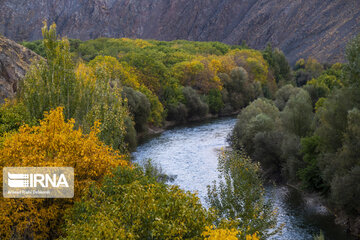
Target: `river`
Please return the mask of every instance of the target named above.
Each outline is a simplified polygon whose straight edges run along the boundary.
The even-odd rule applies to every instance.
[[[159,165],[166,174],[176,176],[175,180],[172,184],[178,185],[182,188],[193,192],[197,192],[202,202],[206,206],[207,185],[218,179],[217,162],[217,153],[227,145],[226,139],[236,122],[236,118],[226,118],[209,121],[205,123],[176,127],[144,141],[133,154],[134,161],[140,163],[147,159],[152,159],[154,163]],[[271,199],[278,211],[278,215],[277,220],[279,225],[285,223],[282,233],[273,237],[272,239],[287,240],[313,239],[312,235],[320,233],[320,229],[324,232],[326,239],[333,240],[341,240],[352,239],[349,235],[345,233],[344,229],[334,223],[334,217],[323,207],[318,205],[314,199],[310,198],[305,199],[300,192],[295,189],[285,186],[266,186],[267,198]]]

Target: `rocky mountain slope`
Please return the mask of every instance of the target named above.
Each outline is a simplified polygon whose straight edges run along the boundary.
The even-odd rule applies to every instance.
[[[5,98],[10,98],[14,96],[16,92],[19,82],[25,75],[29,67],[33,60],[41,58],[38,55],[13,41],[0,36],[0,104],[4,101]]]
[[[42,20],[57,23],[60,34],[73,38],[78,38],[83,40],[100,37],[123,37],[166,40],[183,39],[205,41],[220,41],[232,44],[238,44],[245,40],[249,46],[260,49],[270,42],[275,46],[281,48],[292,63],[301,57],[313,56],[322,61],[334,62],[343,60],[344,47],[348,41],[360,31],[360,2],[356,0],[213,0],[60,0],[49,0],[45,1],[33,0],[1,0],[0,5],[0,33],[16,41],[41,39]]]

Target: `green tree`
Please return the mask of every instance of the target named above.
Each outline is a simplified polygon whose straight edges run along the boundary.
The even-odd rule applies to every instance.
[[[310,137],[304,138],[301,141],[301,152],[304,154],[303,159],[305,163],[305,167],[299,170],[298,174],[301,180],[303,187],[310,190],[321,191],[325,190],[326,187],[322,178],[320,169],[318,165],[319,150],[318,147],[320,139],[318,136],[315,135]]]
[[[348,62],[345,66],[345,70],[347,74],[347,78],[350,84],[360,87],[360,39],[360,35],[359,35],[351,41],[350,42],[347,46],[346,51],[346,58]]]
[[[313,110],[311,100],[309,94],[305,90],[301,89],[296,95],[291,96],[284,109],[281,115],[282,122],[284,127],[288,132],[296,135],[300,137],[304,137],[311,134],[312,129],[313,115]]]
[[[248,154],[252,155],[255,149],[254,139],[257,133],[262,132],[269,132],[275,129],[278,124],[280,120],[280,116],[279,111],[276,107],[270,100],[262,99],[257,99],[244,109],[241,112],[238,116],[237,122],[230,137],[232,145],[235,149],[239,149],[244,148]]]
[[[285,56],[281,50],[272,48],[271,44],[268,44],[263,53],[264,58],[269,64],[269,65],[272,70],[277,83],[281,85],[283,85],[287,83],[291,83],[293,80],[291,69],[291,68]]]
[[[220,112],[220,111],[223,107],[223,105],[222,96],[220,91],[216,89],[211,89],[208,94],[207,97],[207,102],[209,106],[209,109],[212,114],[216,114]]]
[[[232,152],[222,152],[219,157],[219,161],[218,168],[220,173],[219,178],[219,184],[214,183],[212,186],[208,186],[208,203],[217,210],[219,215],[218,222],[221,225],[230,220],[231,226],[236,228],[240,232],[242,237],[246,235],[251,235],[257,232],[262,239],[269,237],[274,230],[276,221],[272,209],[271,203],[264,198],[265,193],[259,173],[260,169],[258,164],[253,163],[243,152],[234,151]]]
[[[69,43],[67,39],[58,40],[56,33],[56,24],[51,25],[48,30],[46,23],[42,29],[43,37],[44,38],[43,43],[45,50],[46,60],[41,60],[30,68],[21,86],[21,97],[30,114],[37,119],[42,118],[44,111],[47,111],[58,106],[65,106],[65,118],[69,119],[75,116],[77,106],[80,99],[80,83],[76,79],[74,71],[75,67],[72,61],[69,50]]]
[[[146,127],[148,119],[150,115],[150,112],[151,108],[150,102],[146,96],[140,92],[128,87],[124,87],[122,92],[122,96],[127,99],[127,101],[129,108],[130,112],[134,118],[136,130],[140,132],[146,130]]]
[[[293,86],[294,85],[288,84],[279,89],[276,93],[276,97],[274,102],[275,104],[281,112],[284,109],[287,103],[291,96],[296,95],[300,90],[301,89]]]
[[[185,101],[185,104],[188,111],[188,117],[204,117],[208,113],[209,109],[208,105],[201,99],[199,95],[195,90],[190,87],[184,87],[183,89],[183,93]]]
[[[75,67],[70,54],[69,43],[66,39],[58,40],[56,33],[56,24],[51,25],[49,30],[45,22],[43,29],[43,44],[45,48],[46,60],[41,60],[33,65],[26,75],[21,87],[20,99],[29,113],[31,118],[41,119],[43,112],[60,106],[64,107],[65,119],[75,118],[77,127],[82,127],[86,133],[90,132],[94,122],[98,120],[102,123],[100,135],[101,140],[114,148],[126,152],[126,146],[124,141],[125,131],[125,125],[124,121],[128,116],[127,108],[121,98],[120,89],[116,86],[112,87],[109,71],[104,68],[97,68],[95,72],[85,67],[84,64],[79,64],[79,68],[75,72]]]

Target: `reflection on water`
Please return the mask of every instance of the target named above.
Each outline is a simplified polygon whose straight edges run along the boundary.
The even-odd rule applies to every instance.
[[[217,179],[218,174],[217,169],[217,152],[222,148],[226,146],[226,138],[236,123],[236,119],[232,118],[216,120],[201,124],[184,127],[179,127],[166,131],[158,136],[148,140],[141,144],[133,154],[134,161],[141,163],[144,160],[150,158],[161,166],[165,173],[176,176],[174,184],[181,186],[183,189],[198,193],[201,200],[205,205],[205,199],[207,192],[207,186]],[[334,225],[334,218],[329,214],[325,208],[321,207],[311,199],[303,199],[301,195],[297,190],[283,186],[267,186],[267,197],[272,200],[279,213],[278,224],[286,223],[282,235],[277,235],[271,239],[292,239],[296,240],[301,239],[312,239],[312,235],[319,232],[321,228],[325,232],[326,239],[340,240],[345,239],[351,239],[339,226]]]

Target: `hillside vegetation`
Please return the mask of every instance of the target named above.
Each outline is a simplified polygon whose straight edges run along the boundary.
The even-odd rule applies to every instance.
[[[322,64],[312,58],[298,60],[293,70],[281,51],[269,45],[261,52],[245,46],[230,46],[219,42],[159,41],[154,40],[101,38],[87,41],[61,39],[57,36],[56,25],[42,27],[44,40],[21,43],[44,57],[33,63],[19,86],[17,98],[6,101],[0,108],[0,166],[71,166],[75,168],[76,190],[74,199],[0,199],[0,238],[9,239],[19,238],[38,239],[46,238],[81,239],[95,238],[114,239],[266,239],[282,229],[276,228],[275,213],[270,202],[265,199],[262,177],[299,185],[305,189],[323,194],[335,210],[347,214],[352,232],[359,235],[359,171],[360,69],[360,36],[350,42],[346,52],[348,64]],[[202,206],[197,196],[166,183],[166,176],[150,163],[140,167],[129,162],[130,152],[136,145],[136,135],[154,127],[163,127],[169,120],[175,124],[238,113],[238,121],[229,139],[232,146],[232,151],[222,151],[219,156],[220,182],[208,187],[209,210]]]
[[[291,85],[285,85],[277,91],[275,100],[263,99],[257,99],[239,113],[237,123],[231,137],[232,146],[236,149],[245,149],[255,161],[259,161],[267,177],[277,176],[281,180],[295,184],[300,184],[304,189],[321,193],[340,216],[348,216],[340,220],[346,223],[355,235],[360,236],[360,207],[359,203],[360,191],[359,185],[360,177],[359,127],[360,119],[360,73],[360,35],[349,43],[346,52],[347,64],[322,65],[310,59],[308,61],[300,60],[296,64],[294,74],[296,78],[297,86]]]
[[[275,73],[260,51],[250,49],[245,46],[231,46],[217,42],[196,42],[180,41],[164,42],[152,40],[148,41],[137,39],[113,39],[103,38],[84,42],[69,39],[71,56],[75,63],[74,67],[77,78],[87,78],[86,82],[93,78],[107,78],[113,89],[120,89],[121,95],[126,98],[130,113],[135,123],[136,132],[146,131],[148,126],[162,126],[165,120],[179,123],[207,118],[209,114],[216,115],[227,115],[236,113],[250,102],[260,96],[274,97],[277,89],[277,81],[285,82],[291,80],[289,65],[281,52],[276,52],[278,56],[277,60],[283,61],[280,65],[285,69],[280,69]],[[33,42],[23,42],[25,46],[46,57],[45,45],[41,40]],[[129,135],[129,139],[134,137]]]
[[[242,47],[233,47],[218,43],[201,43],[181,41],[167,43],[163,42],[125,39],[101,39],[85,42],[57,38],[56,25],[45,25],[42,29],[44,41],[33,43],[24,43],[44,57],[33,63],[19,86],[17,98],[7,100],[0,108],[1,135],[0,166],[26,167],[61,166],[73,167],[75,171],[75,194],[73,199],[15,199],[1,198],[0,203],[0,239],[87,239],[91,238],[108,239],[241,239],[254,240],[263,239],[276,233],[275,224],[275,214],[271,209],[271,203],[265,199],[258,165],[254,163],[243,153],[223,153],[219,159],[219,165],[226,163],[225,169],[234,173],[226,175],[226,179],[236,179],[236,186],[230,181],[213,186],[209,194],[210,201],[222,203],[208,209],[202,206],[197,195],[167,184],[165,175],[150,162],[142,168],[130,162],[130,150],[136,143],[136,133],[146,131],[148,126],[162,126],[166,119],[178,122],[204,118],[209,114],[227,114],[237,111],[259,96],[274,96],[277,86],[273,71],[261,52]],[[225,186],[229,189],[238,188],[253,190],[236,195],[236,199],[219,198],[217,193]],[[242,166],[247,166],[243,174],[235,174]],[[277,56],[284,58],[280,52],[276,52]],[[0,172],[0,182],[4,178]]]

